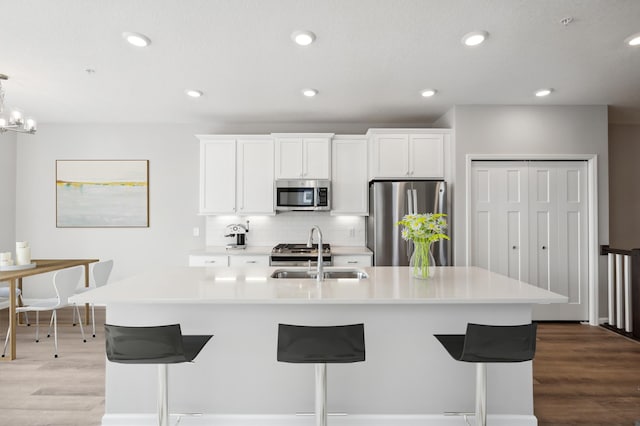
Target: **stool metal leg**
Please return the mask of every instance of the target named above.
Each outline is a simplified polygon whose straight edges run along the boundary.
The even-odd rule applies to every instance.
[[[477,426],[486,426],[487,389],[487,372],[485,363],[476,363],[476,393],[475,416]]]
[[[158,426],[169,426],[168,405],[168,364],[158,364]]]
[[[326,408],[327,390],[326,363],[317,363],[315,366],[315,421],[316,426],[327,426],[327,406]]]

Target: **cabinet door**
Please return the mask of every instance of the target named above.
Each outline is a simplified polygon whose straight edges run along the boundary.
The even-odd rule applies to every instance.
[[[409,177],[409,139],[408,135],[397,134],[397,135],[390,134],[388,135],[375,135],[373,143],[374,155],[374,162],[373,166],[372,177],[387,178],[402,178]]]
[[[233,267],[248,266],[269,266],[269,260],[270,256],[266,255],[230,255],[229,258],[229,266]]]
[[[302,138],[277,138],[275,144],[275,175],[276,179],[299,179],[303,178],[303,149]]]
[[[333,255],[333,266],[340,266],[363,267],[367,267],[372,266],[372,257],[367,255]]]
[[[418,134],[409,136],[409,169],[410,177],[415,178],[444,178],[444,139],[442,134]]]
[[[237,194],[238,205],[237,214],[274,214],[274,187],[273,183],[274,177],[273,157],[274,153],[273,143],[272,139],[249,139],[247,140],[238,140],[237,145],[238,158],[237,169],[237,177],[238,181]]]
[[[303,141],[303,178],[308,179],[330,179],[330,140],[327,138],[305,138]]]
[[[331,214],[345,214],[368,215],[368,185],[367,162],[367,138],[357,139],[344,139],[334,138],[332,145],[332,180],[331,184],[332,204]]]
[[[202,266],[211,267],[228,267],[228,256],[224,255],[189,255],[189,266],[194,267]]]
[[[236,144],[235,140],[217,140],[215,141],[202,141],[200,147],[200,214],[208,214],[235,213],[236,181]]]

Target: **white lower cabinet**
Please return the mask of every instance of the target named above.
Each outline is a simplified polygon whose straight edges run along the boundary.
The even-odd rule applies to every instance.
[[[229,266],[233,267],[246,266],[269,266],[269,255],[230,255],[229,258]]]
[[[372,266],[372,256],[366,255],[333,255],[333,266],[337,266],[366,267]]]
[[[189,266],[196,267],[196,266],[219,267],[225,267],[229,266],[229,256],[225,255],[189,255]]]
[[[269,266],[269,255],[189,255],[189,266],[196,267],[204,266],[209,267],[222,267],[261,266]]]

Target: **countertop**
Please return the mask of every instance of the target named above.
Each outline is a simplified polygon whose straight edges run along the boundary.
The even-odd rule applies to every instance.
[[[273,246],[248,246],[244,249],[237,249],[227,248],[224,246],[208,246],[199,250],[195,250],[189,253],[191,255],[270,255],[273,248]],[[331,245],[331,249],[332,255],[373,255],[372,251],[365,246],[347,246]]]
[[[153,270],[74,296],[70,300],[77,303],[128,303],[207,304],[323,304],[510,304],[567,303],[567,297],[476,267],[434,267],[433,276],[426,280],[411,278],[410,267],[370,267],[362,268],[368,275],[368,279],[328,279],[320,283],[312,279],[275,279],[269,277],[277,267],[238,267],[218,268],[196,267],[159,267]],[[325,267],[325,271],[350,269],[338,267]],[[286,268],[304,270],[307,268]]]

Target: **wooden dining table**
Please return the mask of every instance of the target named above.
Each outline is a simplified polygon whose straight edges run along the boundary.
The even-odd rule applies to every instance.
[[[16,288],[22,288],[22,279],[26,277],[55,271],[76,266],[83,265],[85,270],[84,278],[85,287],[89,287],[89,264],[100,261],[97,259],[35,259],[31,261],[36,265],[34,268],[5,271],[0,271],[0,282],[9,282],[9,337],[9,351],[8,356],[0,359],[5,360],[12,360],[16,359],[16,327],[17,323],[16,309],[17,305],[16,294]],[[85,312],[85,321],[88,320],[88,309]]]

